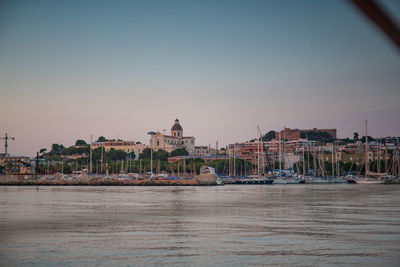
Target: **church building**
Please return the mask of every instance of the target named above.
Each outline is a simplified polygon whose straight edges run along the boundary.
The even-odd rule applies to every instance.
[[[176,149],[180,148],[184,148],[189,152],[189,156],[195,153],[195,138],[192,136],[183,136],[183,129],[178,120],[176,118],[175,122],[171,128],[171,135],[167,135],[159,132],[152,132],[150,142],[150,146],[153,150],[157,150],[162,149],[171,152]]]

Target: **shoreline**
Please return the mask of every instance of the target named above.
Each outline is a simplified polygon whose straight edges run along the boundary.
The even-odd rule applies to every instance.
[[[209,184],[201,183],[195,180],[134,180],[130,181],[77,181],[73,181],[69,182],[65,181],[64,182],[52,181],[16,181],[0,182],[0,186],[213,186],[217,184],[207,183]]]

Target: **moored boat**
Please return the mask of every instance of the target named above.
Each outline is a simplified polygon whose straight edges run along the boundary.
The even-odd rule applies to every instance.
[[[358,184],[383,184],[385,183],[385,179],[380,178],[364,177],[357,177],[359,178],[354,178],[355,183]]]

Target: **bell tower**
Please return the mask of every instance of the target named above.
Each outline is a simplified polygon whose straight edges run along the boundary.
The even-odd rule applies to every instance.
[[[182,137],[183,135],[183,129],[181,125],[180,124],[178,119],[176,119],[174,124],[171,129],[171,136],[178,137]]]

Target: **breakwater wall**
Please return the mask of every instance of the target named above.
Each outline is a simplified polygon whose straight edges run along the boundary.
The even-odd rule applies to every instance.
[[[0,186],[202,186],[215,185],[215,183],[209,183],[199,182],[195,180],[93,180],[61,181],[54,181],[32,180],[7,180],[5,181],[0,181]]]

